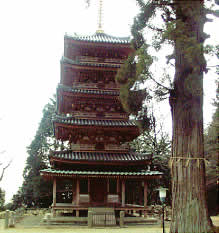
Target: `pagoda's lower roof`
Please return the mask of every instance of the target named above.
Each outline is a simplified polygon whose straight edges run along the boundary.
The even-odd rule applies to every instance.
[[[127,163],[137,161],[137,162],[150,161],[151,157],[151,154],[127,153],[111,152],[87,152],[83,151],[79,152],[71,151],[72,150],[68,151],[52,151],[49,156],[50,160],[64,160],[79,161],[83,161],[108,162],[122,162]]]
[[[56,115],[56,116],[53,117],[53,122],[58,123],[71,125],[86,126],[97,126],[118,127],[137,127],[134,121],[130,121],[114,120],[97,120],[83,119],[79,119],[72,117],[65,117]]]
[[[161,178],[161,175],[164,173],[157,171],[141,171],[137,172],[127,171],[92,171],[68,170],[57,170],[49,168],[40,171],[41,175],[45,177],[69,177],[67,178],[74,177],[92,177],[96,178],[97,177],[101,178],[110,177],[115,178],[113,177],[130,178]]]
[[[137,137],[140,133],[139,129],[133,121],[121,120],[107,120],[103,119],[97,120],[95,119],[77,118],[70,116],[62,116],[58,115],[53,118],[53,122],[54,134],[56,138],[66,141],[67,140],[74,143],[78,143],[78,135],[81,135],[83,137],[94,135],[96,135],[96,131],[102,137],[105,143],[107,143],[108,137],[115,137],[118,143],[122,143],[130,141]],[[91,137],[89,140],[88,144],[90,144]]]
[[[120,68],[121,66],[121,64],[109,63],[100,63],[86,62],[82,62],[74,60],[68,58],[63,56],[61,60],[61,63],[66,63],[74,65],[83,66],[98,67],[114,68]]]
[[[89,94],[102,95],[106,95],[119,96],[119,91],[100,90],[96,89],[85,89],[73,88],[65,85],[59,84],[57,90],[61,90],[67,92],[73,93],[76,94]]]
[[[93,35],[88,35],[84,36],[80,35],[71,35],[67,34],[66,33],[65,38],[69,38],[76,41],[92,42],[101,43],[105,43],[122,44],[130,44],[130,37],[117,37],[113,36],[103,33],[96,33]]]

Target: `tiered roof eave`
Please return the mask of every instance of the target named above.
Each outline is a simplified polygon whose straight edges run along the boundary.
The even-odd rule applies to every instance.
[[[104,90],[94,89],[96,88],[90,89],[86,88],[86,89],[70,87],[62,84],[59,84],[57,88],[57,93],[58,95],[60,91],[63,91],[68,93],[72,93],[76,95],[94,95],[101,96],[102,99],[105,96],[119,96],[119,90],[108,90],[102,89]]]
[[[92,35],[76,35],[78,34],[73,35],[66,33],[65,36],[66,39],[70,39],[73,41],[87,42],[94,43],[99,43],[112,44],[116,44],[129,45],[130,47],[131,38],[129,37],[117,37],[109,35],[105,33],[96,33]]]
[[[116,165],[123,165],[127,166],[127,164],[137,165],[138,164],[142,166],[151,164],[151,162],[152,154],[148,153],[149,154],[143,154],[132,152],[122,152],[114,151],[116,152],[110,151],[112,152],[102,151],[97,151],[93,152],[89,151],[80,151],[66,150],[64,151],[51,151],[49,157],[50,164],[54,164],[55,162],[64,163],[77,163],[81,164],[86,163],[100,164],[109,165],[115,164]]]
[[[68,141],[70,150],[56,151],[51,152],[49,156],[49,161],[52,168],[41,170],[41,175],[47,179],[53,179],[54,177],[67,178],[102,178],[137,179],[141,180],[161,178],[162,173],[158,171],[150,171],[150,167],[152,154],[141,154],[130,152],[126,144],[136,138],[140,134],[140,130],[134,121],[129,121],[127,113],[123,112],[122,107],[118,105],[119,99],[119,87],[115,82],[115,76],[117,71],[121,66],[132,50],[130,37],[116,37],[108,35],[104,33],[95,33],[94,35],[88,36],[71,35],[65,34],[65,48],[64,55],[61,60],[61,78],[60,83],[57,88],[57,112],[52,119],[55,138],[62,141]],[[102,105],[106,105],[104,110],[99,110]],[[120,118],[116,118],[116,114],[121,114]],[[88,111],[89,103],[92,108]],[[87,105],[85,109],[82,105]],[[88,115],[92,110],[92,114]]]
[[[74,135],[86,129],[89,134],[89,132],[93,133],[97,130],[102,130],[106,133],[113,132],[113,134],[117,134],[121,133],[126,134],[126,137],[128,137],[128,141],[130,141],[137,137],[140,133],[139,129],[134,121],[124,120],[106,120],[98,119],[100,120],[94,119],[80,119],[70,116],[64,116],[56,115],[53,119],[53,124],[54,134],[57,139],[60,139],[65,141],[69,139],[69,134]]]
[[[63,56],[60,62],[62,64],[69,64],[77,68],[77,67],[80,68],[92,68],[97,69],[102,68],[111,70],[113,69],[117,69],[121,67],[121,64],[107,63],[100,63],[86,62],[82,62],[75,60],[73,60]]]
[[[163,173],[158,171],[141,171],[137,172],[127,171],[126,172],[122,171],[92,171],[64,170],[57,170],[49,168],[47,169],[41,170],[41,175],[42,175],[46,178],[51,179],[54,177],[64,177],[69,178],[73,177],[88,178],[113,178],[132,179],[141,179],[139,180],[146,179],[160,179]]]

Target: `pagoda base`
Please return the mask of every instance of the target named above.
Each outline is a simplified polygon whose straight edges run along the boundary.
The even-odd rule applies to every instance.
[[[86,216],[88,211],[91,208],[101,208],[105,209],[106,208],[110,208],[114,210],[115,211],[124,211],[127,213],[131,213],[136,212],[134,213],[142,217],[142,214],[147,215],[148,207],[146,207],[139,205],[131,204],[127,204],[124,206],[123,206],[119,203],[114,204],[110,203],[104,204],[106,205],[101,205],[93,203],[81,203],[80,205],[76,205],[69,203],[56,203],[56,205],[54,206],[52,206],[53,216],[55,216],[59,213],[72,213],[72,217],[73,216],[75,211],[77,211],[86,212]]]

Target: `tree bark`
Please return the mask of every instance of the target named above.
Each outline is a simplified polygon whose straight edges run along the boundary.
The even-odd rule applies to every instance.
[[[180,37],[175,37],[175,47],[176,59],[175,61],[176,71],[174,79],[174,89],[170,96],[170,102],[173,126],[172,151],[172,156],[170,161],[172,180],[172,217],[170,229],[170,233],[193,233],[212,232],[212,223],[208,213],[206,198],[205,170],[203,132],[203,72],[205,65],[202,47],[204,41],[203,32],[204,19],[203,6],[203,1],[182,1],[176,0],[176,16],[178,20],[176,26],[176,32],[180,27]],[[184,35],[188,42],[182,39]]]

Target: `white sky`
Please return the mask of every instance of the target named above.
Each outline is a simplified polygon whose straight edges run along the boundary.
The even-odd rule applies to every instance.
[[[85,0],[10,0],[2,0],[0,3],[0,20],[1,24],[0,31],[0,123],[0,152],[5,150],[4,157],[14,159],[11,165],[7,170],[3,180],[0,185],[6,192],[7,202],[22,184],[22,174],[27,156],[26,149],[33,139],[42,116],[42,110],[54,93],[60,78],[60,60],[64,50],[64,36],[65,32],[69,33],[88,34],[93,34],[97,28],[97,0],[91,0],[91,7],[86,9]],[[135,0],[105,0],[103,13],[104,17],[104,31],[108,34],[116,36],[129,36],[133,17],[136,15],[137,11]],[[212,110],[210,105],[211,99],[215,97],[215,91],[213,73],[209,75],[205,86],[208,86],[205,92],[206,97],[205,102],[206,106],[205,117],[206,122],[210,122]],[[205,27],[213,32],[211,33],[214,42],[219,34],[215,29],[217,24]]]

